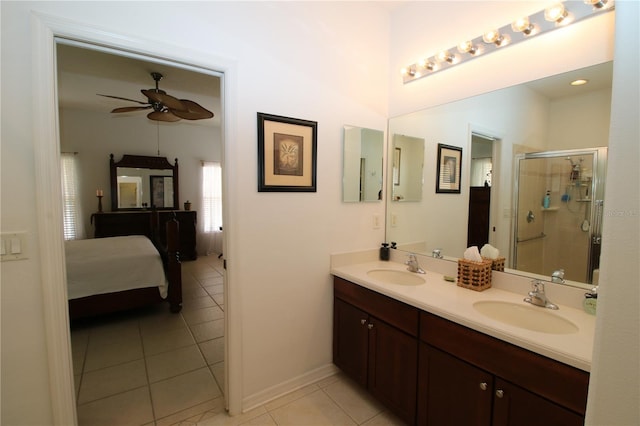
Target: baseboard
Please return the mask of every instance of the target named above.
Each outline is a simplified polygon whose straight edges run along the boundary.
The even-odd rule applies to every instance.
[[[243,413],[269,402],[284,395],[316,382],[332,375],[336,374],[339,370],[334,364],[330,363],[301,375],[246,397],[242,402],[242,411]]]

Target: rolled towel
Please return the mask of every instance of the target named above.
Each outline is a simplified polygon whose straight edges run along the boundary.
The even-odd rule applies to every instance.
[[[478,246],[472,246],[468,248],[467,248],[464,253],[464,259],[477,262],[482,262],[482,257],[477,247]]]
[[[482,257],[495,260],[499,257],[499,250],[489,244],[485,244],[482,248],[480,252]]]

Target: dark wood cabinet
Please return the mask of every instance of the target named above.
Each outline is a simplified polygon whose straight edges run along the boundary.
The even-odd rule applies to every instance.
[[[364,386],[377,398],[398,416],[411,425],[415,422],[416,405],[418,348],[417,343],[418,310],[414,308],[336,277],[334,281],[335,298],[334,303],[334,340],[333,351],[334,363],[353,379]]]
[[[493,376],[469,364],[425,344],[421,342],[420,349],[419,400],[418,405],[418,424],[425,425],[466,425],[487,426],[491,424],[491,409]]]
[[[94,236],[98,238],[114,236],[137,235],[145,235],[151,238],[152,220],[152,211],[146,210],[142,211],[123,211],[96,213],[91,216],[91,220],[95,227]],[[165,230],[165,224],[175,216],[176,219],[179,223],[179,251],[181,260],[197,260],[196,240],[197,211],[177,211],[163,210],[155,212],[158,214],[158,230]],[[162,243],[166,245],[166,236],[162,231],[159,236]]]
[[[585,372],[480,333],[434,315],[421,312],[418,400],[418,425],[470,424],[492,426],[522,425],[541,426],[571,426],[583,425],[589,374]]]
[[[586,372],[452,322],[335,276],[334,281],[334,321],[333,354],[334,363],[347,375],[363,385],[389,409],[409,424],[436,426],[461,425],[498,426],[571,426],[584,424],[589,376]]]

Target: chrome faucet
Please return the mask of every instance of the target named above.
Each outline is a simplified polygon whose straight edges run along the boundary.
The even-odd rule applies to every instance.
[[[422,274],[425,274],[425,272],[419,265],[415,254],[408,254],[408,260],[404,263],[408,266],[407,270],[411,272]]]
[[[561,283],[561,284],[565,283],[564,276],[565,272],[564,269],[558,269],[553,272],[551,276],[551,282],[556,283]]]
[[[559,310],[558,306],[552,303],[547,299],[544,287],[544,283],[539,280],[532,280],[532,291],[530,291],[524,301],[532,304],[533,305],[551,309],[554,310]]]
[[[443,255],[441,253],[441,249],[433,249],[432,252],[432,257],[435,258],[442,259],[443,257]]]

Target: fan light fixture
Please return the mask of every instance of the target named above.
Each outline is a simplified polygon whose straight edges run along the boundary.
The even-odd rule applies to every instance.
[[[151,76],[155,82],[155,89],[142,89],[141,93],[147,98],[147,102],[144,102],[132,99],[110,95],[98,94],[100,96],[123,100],[137,103],[145,106],[121,107],[113,109],[111,113],[121,113],[152,109],[154,110],[147,114],[147,118],[156,121],[175,122],[181,119],[192,120],[196,120],[212,118],[214,114],[193,101],[185,99],[178,99],[168,94],[163,90],[159,89],[159,82],[164,76],[157,72],[152,72]]]
[[[454,47],[442,50],[436,54],[406,67],[402,71],[403,83],[408,83],[446,69],[452,68],[460,64],[496,50],[527,40],[535,36],[590,17],[602,12],[614,10],[614,0],[585,0],[581,2],[570,1],[572,2],[559,3],[531,15],[519,18],[507,25],[488,31],[481,36],[467,40]],[[451,54],[455,49],[460,54]],[[423,73],[419,70],[429,71]]]

